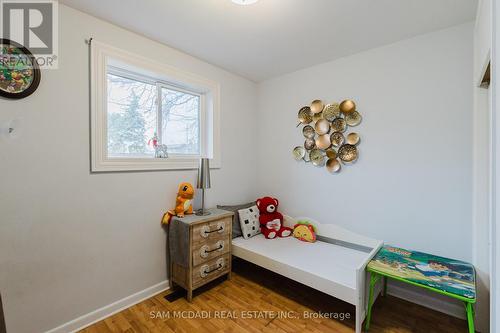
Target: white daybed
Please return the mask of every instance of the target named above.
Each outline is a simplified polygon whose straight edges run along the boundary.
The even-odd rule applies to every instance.
[[[302,242],[292,237],[268,240],[262,235],[258,235],[249,239],[238,237],[232,240],[232,251],[233,255],[325,293],[352,304],[356,306],[356,333],[360,332],[366,312],[365,296],[367,287],[365,283],[366,279],[365,267],[382,245],[381,241],[362,236],[331,224],[320,224],[308,218],[302,218],[292,219],[286,215],[284,225],[292,227],[299,220],[309,220],[317,227],[318,241],[314,243]]]

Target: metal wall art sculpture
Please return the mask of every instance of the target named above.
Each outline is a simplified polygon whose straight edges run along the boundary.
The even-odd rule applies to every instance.
[[[295,160],[309,162],[315,166],[320,167],[326,166],[326,169],[331,173],[336,173],[340,171],[342,165],[346,165],[354,163],[358,158],[358,146],[361,140],[358,133],[352,132],[345,134],[350,127],[354,127],[360,124],[362,119],[361,115],[356,109],[355,101],[347,99],[339,103],[324,104],[322,100],[314,100],[310,106],[305,106],[300,109],[298,113],[298,127],[303,124],[302,131],[304,139],[304,144],[293,149],[293,155]]]

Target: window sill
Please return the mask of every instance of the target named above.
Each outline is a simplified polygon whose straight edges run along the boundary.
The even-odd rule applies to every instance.
[[[199,158],[131,158],[127,159],[121,158],[115,158],[113,159],[106,159],[92,164],[91,173],[119,172],[134,171],[156,171],[179,170],[189,170],[198,169],[199,165]],[[210,167],[216,169],[220,168],[220,161],[215,159],[210,161]]]

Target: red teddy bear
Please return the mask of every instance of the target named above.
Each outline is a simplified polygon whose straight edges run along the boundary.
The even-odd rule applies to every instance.
[[[258,199],[256,203],[260,213],[259,221],[262,234],[268,239],[272,239],[276,237],[287,237],[291,235],[293,231],[291,228],[285,227],[283,225],[283,215],[277,211],[277,208],[279,203],[277,199],[269,197],[263,197],[265,198]]]

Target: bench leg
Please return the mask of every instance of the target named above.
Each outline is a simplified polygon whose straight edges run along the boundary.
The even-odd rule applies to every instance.
[[[370,326],[373,298],[374,288],[376,283],[379,279],[380,277],[381,276],[376,273],[372,272],[370,272],[370,285],[369,290],[368,307],[366,321],[365,326],[365,330],[368,331]]]
[[[466,308],[467,317],[468,323],[468,327],[469,333],[475,333],[474,322],[474,310],[472,304],[473,303],[466,302],[465,306]]]
[[[387,282],[388,278],[386,277],[384,277],[384,281],[383,294],[384,297],[387,296]]]

